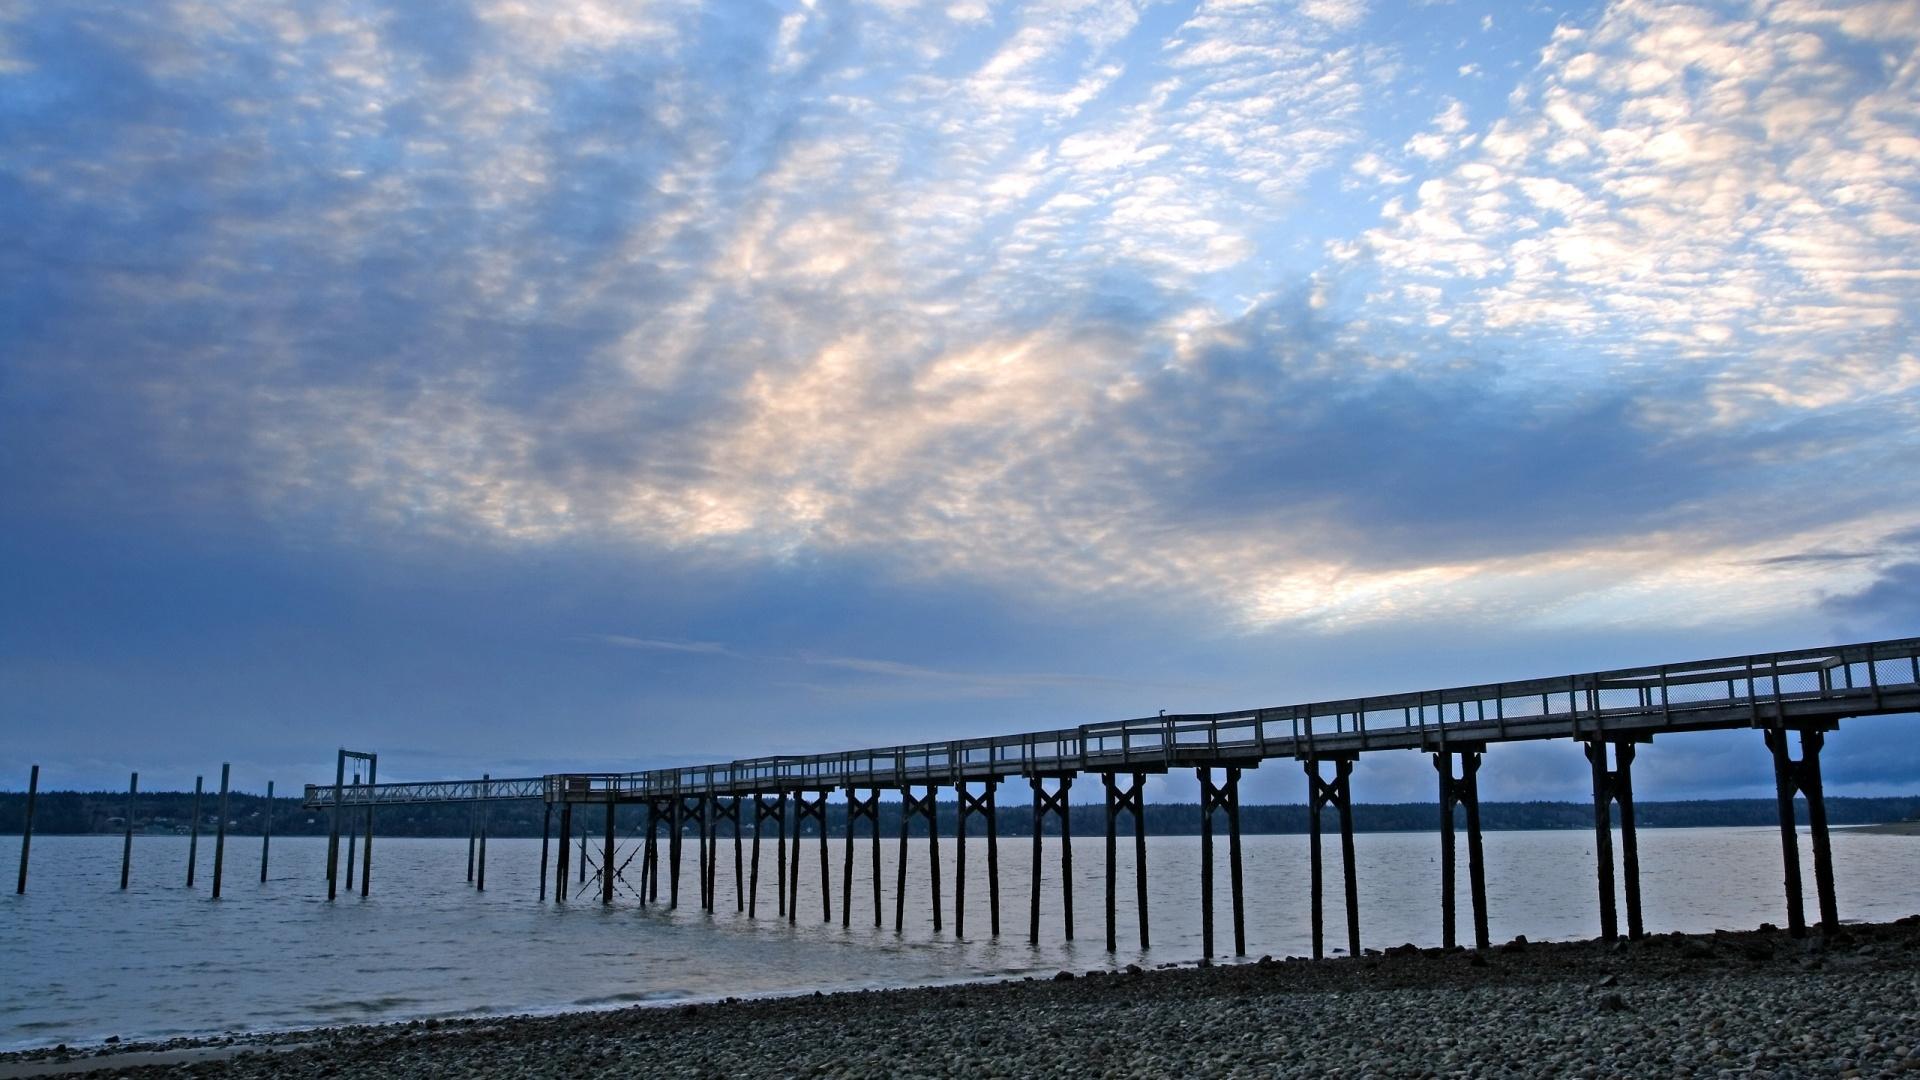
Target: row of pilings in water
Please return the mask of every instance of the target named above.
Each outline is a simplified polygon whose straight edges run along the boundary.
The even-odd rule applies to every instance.
[[[660,903],[664,876],[668,907],[680,905],[682,849],[689,838],[696,848],[696,902],[708,913],[718,908],[717,873],[724,838],[732,838],[736,911],[758,919],[763,846],[773,850],[777,916],[793,923],[800,918],[804,830],[813,821],[818,839],[821,918],[832,922],[833,868],[827,828],[828,795],[843,790],[847,824],[840,871],[840,923],[852,925],[859,838],[868,840],[873,926],[885,927],[879,810],[882,791],[899,791],[901,811],[892,917],[896,931],[905,924],[910,823],[925,821],[933,929],[944,930],[937,796],[949,788],[957,799],[953,933],[966,936],[969,824],[976,816],[985,824],[989,932],[1001,934],[999,794],[1002,779],[882,788],[799,787],[760,793],[653,795],[632,799],[571,797],[558,803],[558,849],[553,852],[555,803],[547,804],[540,856],[540,899],[561,903],[595,891],[603,905],[624,893],[643,905]],[[1643,737],[1580,739],[1592,773],[1600,935],[1610,940],[1620,936],[1613,829],[1620,834],[1619,887],[1624,894],[1627,936],[1644,935],[1631,768]],[[1801,757],[1793,758],[1787,729],[1766,729],[1764,736],[1773,758],[1789,931],[1798,936],[1807,930],[1794,799],[1807,800],[1820,926],[1829,931],[1839,926],[1819,760],[1824,732],[1801,730]],[[1438,777],[1443,945],[1456,947],[1456,807],[1464,818],[1474,947],[1490,946],[1477,779],[1486,744],[1462,744],[1430,754]],[[1307,759],[1311,936],[1315,958],[1325,954],[1323,824],[1337,826],[1348,954],[1361,952],[1351,781],[1358,753]],[[1204,952],[1214,956],[1215,836],[1224,819],[1235,955],[1246,955],[1239,793],[1243,763],[1195,768],[1200,787],[1200,907]],[[1118,850],[1123,816],[1131,819],[1137,933],[1142,948],[1149,947],[1144,772],[1100,772],[1105,828],[1105,925],[1107,949],[1117,949]],[[1032,816],[1028,938],[1038,943],[1044,868],[1042,841],[1049,817],[1056,822],[1064,935],[1074,939],[1073,840],[1067,797],[1077,772],[1022,776],[1031,792]],[[614,810],[635,801],[644,809],[644,838],[621,862]],[[484,890],[487,830],[484,803],[477,805],[469,838],[468,879]],[[591,823],[575,821],[575,811],[599,810],[599,844],[590,844]],[[372,835],[372,807],[367,807],[366,831]],[[367,867],[363,862],[360,885],[365,895]],[[626,875],[637,859],[636,882]]]
[[[597,861],[582,827],[574,857],[575,812],[596,804],[573,798],[559,803],[558,859],[553,858],[553,803],[547,803],[541,846],[539,899],[562,903],[586,890],[590,870],[602,904],[612,904],[620,887],[644,904],[659,903],[665,861],[668,907],[678,907],[685,830],[696,825],[698,903],[714,912],[723,825],[731,826],[736,909],[756,919],[763,845],[773,848],[778,917],[799,920],[803,830],[810,820],[818,826],[821,918],[833,920],[826,801],[835,788],[810,787],[742,795],[658,795],[642,797],[646,828],[643,843],[619,864],[613,799],[602,800],[604,829]],[[1788,927],[1796,935],[1806,932],[1794,798],[1806,799],[1820,925],[1837,929],[1838,918],[1819,759],[1825,736],[1818,730],[1801,730],[1801,758],[1792,757],[1786,729],[1766,729],[1779,808]],[[1581,740],[1593,777],[1597,884],[1602,938],[1619,936],[1613,834],[1617,807],[1627,934],[1643,935],[1631,767],[1640,738]],[[1474,945],[1490,945],[1477,781],[1485,744],[1461,744],[1431,755],[1439,778],[1442,943],[1456,945],[1456,806],[1464,811]],[[1361,952],[1351,785],[1357,754],[1308,759],[1310,914],[1314,957],[1324,955],[1323,811],[1331,810],[1338,823],[1348,954]],[[1199,768],[1202,859],[1199,885],[1204,952],[1214,956],[1215,829],[1225,819],[1235,956],[1246,953],[1239,796],[1243,763]],[[1149,947],[1144,772],[1099,772],[1104,806],[1106,946],[1117,948],[1117,854],[1122,816],[1131,818],[1137,935],[1142,948]],[[1028,937],[1038,943],[1043,879],[1042,839],[1049,817],[1057,822],[1064,936],[1074,939],[1073,846],[1067,795],[1078,773],[1025,776],[1033,800]],[[971,819],[984,822],[990,933],[1001,933],[997,779],[953,783],[958,802],[953,932],[966,935],[965,873]],[[942,785],[902,786],[893,918],[896,931],[904,926],[910,822],[925,821],[933,928],[944,930],[937,801]],[[864,821],[869,842],[874,926],[884,927],[879,787],[845,789],[846,841],[841,869],[841,924],[852,925],[858,834]],[[370,894],[375,806],[334,811],[327,862],[329,900],[341,889]],[[218,899],[224,876],[231,766],[222,764],[211,888]],[[467,880],[486,889],[486,802],[478,802],[469,836]],[[33,765],[29,779],[16,892],[26,892],[40,767]],[[138,772],[131,776],[119,887],[129,887]],[[197,777],[185,884],[195,885],[203,784]],[[259,877],[266,882],[272,837],[270,816],[262,836]],[[342,752],[365,762],[367,784],[375,782],[375,755]],[[640,861],[637,886],[624,875],[635,858]]]

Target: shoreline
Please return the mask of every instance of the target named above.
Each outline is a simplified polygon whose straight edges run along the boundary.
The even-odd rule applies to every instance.
[[[1651,936],[1638,942],[1506,943],[1483,952],[1397,947],[1358,958],[1273,960],[950,983],[931,986],[632,1005],[602,1010],[419,1021],[0,1054],[0,1079],[105,1070],[153,1076],[181,1072],[238,1077],[435,1075],[528,1076],[611,1072],[640,1075],[1218,1075],[1252,1070],[1273,1075],[1686,1075],[1732,1067],[1755,1073],[1920,1077],[1920,930],[1919,914],[1890,923],[1843,926],[1835,936],[1793,939],[1780,929]]]

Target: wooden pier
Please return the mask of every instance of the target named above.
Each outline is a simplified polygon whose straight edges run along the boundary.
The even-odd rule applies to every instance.
[[[1474,945],[1487,948],[1489,935],[1477,776],[1485,755],[1502,743],[1563,738],[1579,746],[1591,764],[1600,932],[1608,940],[1620,934],[1615,907],[1614,811],[1618,809],[1628,936],[1643,934],[1631,773],[1636,755],[1656,740],[1700,731],[1754,729],[1772,753],[1780,816],[1788,927],[1806,933],[1793,800],[1804,797],[1810,814],[1819,926],[1830,932],[1839,925],[1819,763],[1825,735],[1851,716],[1920,712],[1920,639],[1910,638],[1444,689],[1205,714],[1164,715],[991,738],[925,743],[814,755],[753,758],[687,768],[400,784],[372,784],[373,756],[343,750],[333,785],[307,785],[305,805],[334,813],[327,881],[333,899],[342,818],[350,808],[366,810],[362,858],[368,860],[376,806],[539,798],[560,809],[554,902],[567,902],[575,809],[599,808],[606,832],[596,867],[601,904],[613,904],[621,874],[614,823],[617,806],[647,807],[637,894],[642,904],[659,901],[659,831],[666,831],[669,905],[678,906],[682,841],[689,825],[698,825],[699,903],[712,912],[721,821],[730,825],[735,855],[736,905],[755,918],[764,833],[772,826],[779,917],[800,919],[804,822],[818,823],[821,917],[833,920],[825,805],[835,791],[847,798],[847,847],[841,874],[841,923],[850,926],[854,895],[854,833],[863,820],[870,829],[875,926],[882,924],[878,804],[882,792],[898,792],[903,806],[894,923],[904,924],[908,822],[918,816],[929,823],[929,897],[936,931],[943,927],[937,795],[951,789],[958,802],[952,933],[966,934],[964,879],[969,817],[985,820],[990,933],[1000,934],[996,792],[1001,782],[1026,779],[1033,801],[1029,940],[1041,935],[1042,834],[1050,818],[1059,828],[1063,935],[1074,938],[1069,790],[1079,775],[1099,776],[1106,810],[1105,945],[1116,949],[1116,858],[1119,815],[1132,814],[1139,940],[1147,946],[1143,789],[1146,776],[1193,768],[1201,786],[1201,923],[1206,952],[1214,954],[1214,828],[1226,826],[1235,955],[1246,954],[1238,785],[1245,770],[1288,758],[1302,766],[1311,824],[1309,865],[1313,954],[1324,955],[1323,811],[1337,816],[1348,952],[1361,952],[1360,895],[1353,838],[1352,785],[1367,754],[1406,749],[1431,755],[1439,781],[1443,940],[1455,944],[1455,807],[1464,809]],[[752,830],[744,900],[739,896],[745,806]],[[369,784],[346,783],[349,758],[367,760]],[[579,874],[589,870],[582,832]],[[541,899],[547,896],[543,838]],[[362,895],[371,861],[362,861]]]

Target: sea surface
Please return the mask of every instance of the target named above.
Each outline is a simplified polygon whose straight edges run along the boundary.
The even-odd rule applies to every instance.
[[[664,862],[660,904],[642,907],[626,882],[611,908],[590,888],[564,905],[537,902],[539,840],[491,840],[484,893],[468,883],[465,839],[378,839],[370,897],[325,901],[324,838],[275,838],[267,883],[258,882],[259,837],[229,839],[223,899],[209,899],[214,845],[203,836],[195,889],[185,888],[186,837],[136,837],[131,889],[118,890],[120,837],[35,837],[28,894],[0,896],[0,1049],[365,1022],[602,1008],[622,1005],[1054,974],[1057,970],[1192,962],[1202,957],[1198,837],[1148,838],[1151,949],[1137,946],[1130,837],[1123,836],[1118,855],[1118,951],[1105,950],[1103,834],[1073,841],[1075,941],[1064,938],[1058,839],[1045,841],[1040,942],[1028,944],[1031,838],[1001,838],[1001,936],[990,936],[985,838],[968,840],[965,941],[953,935],[954,838],[941,838],[943,930],[931,926],[925,837],[911,842],[904,929],[893,930],[897,837],[882,843],[883,928],[875,929],[869,841],[857,840],[852,926],[840,926],[844,842],[828,841],[834,919],[821,921],[819,839],[805,841],[797,923],[778,918],[772,842],[763,851],[756,920],[737,911],[731,842],[723,838],[715,915],[698,911],[693,838],[685,846],[679,910],[668,910]],[[1642,889],[1648,931],[1738,929],[1785,922],[1779,832],[1771,827],[1641,830]],[[1494,940],[1591,938],[1599,931],[1592,833],[1579,831],[1493,832],[1485,835],[1491,929]],[[1432,833],[1372,833],[1356,837],[1363,948],[1440,944],[1438,837]],[[1244,840],[1248,956],[1309,953],[1307,836],[1247,836]],[[1920,838],[1835,831],[1832,842],[1842,917],[1878,922],[1920,912]],[[1336,836],[1327,843],[1327,947],[1346,943]],[[1216,846],[1216,958],[1233,950],[1225,842]],[[1463,834],[1458,877],[1460,938],[1472,941]],[[1816,913],[1809,841],[1800,841],[1808,912]],[[10,884],[18,838],[0,848]],[[617,863],[627,861],[637,843],[623,837]],[[623,872],[638,886],[637,858]]]

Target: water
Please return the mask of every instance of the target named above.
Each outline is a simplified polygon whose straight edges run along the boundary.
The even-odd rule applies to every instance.
[[[684,853],[681,911],[641,907],[625,893],[610,910],[586,894],[564,908],[536,903],[539,840],[492,840],[485,894],[467,885],[465,840],[379,839],[371,898],[325,903],[323,838],[275,839],[270,882],[258,883],[258,838],[230,842],[224,899],[210,902],[211,843],[202,843],[197,890],[184,889],[185,837],[137,837],[132,889],[118,891],[119,837],[36,837],[29,894],[0,898],[0,1048],[404,1019],[607,1007],[626,1003],[917,984],[1196,960],[1201,955],[1197,837],[1149,837],[1151,951],[1139,950],[1134,920],[1131,837],[1122,837],[1118,862],[1119,952],[1104,950],[1104,836],[1075,840],[1075,942],[1063,941],[1058,840],[1046,842],[1040,943],[1027,944],[1030,838],[1004,837],[1001,846],[1001,938],[989,937],[984,839],[968,842],[967,941],[952,939],[954,839],[941,839],[945,932],[933,932],[923,837],[910,846],[905,929],[892,931],[897,837],[882,844],[885,929],[874,929],[868,842],[857,841],[853,927],[839,926],[843,842],[829,842],[835,921],[821,923],[818,839],[804,847],[798,924],[775,919],[774,858],[763,854],[757,921],[735,912],[731,843],[723,845],[716,915],[697,911],[693,842]],[[1642,830],[1642,892],[1649,931],[1743,928],[1784,920],[1778,832],[1771,828]],[[1567,939],[1598,933],[1590,832],[1490,832],[1485,839],[1493,938]],[[1438,838],[1426,832],[1357,836],[1363,946],[1440,943]],[[1309,952],[1307,836],[1253,836],[1243,840],[1249,955]],[[1832,839],[1841,913],[1850,920],[1886,920],[1920,911],[1920,838],[1837,832]],[[1216,954],[1233,948],[1225,838],[1216,841]],[[1336,837],[1328,845],[1328,947],[1346,940]],[[1462,842],[1458,908],[1462,940],[1472,939]],[[1814,913],[1809,840],[1802,835],[1803,877]]]

